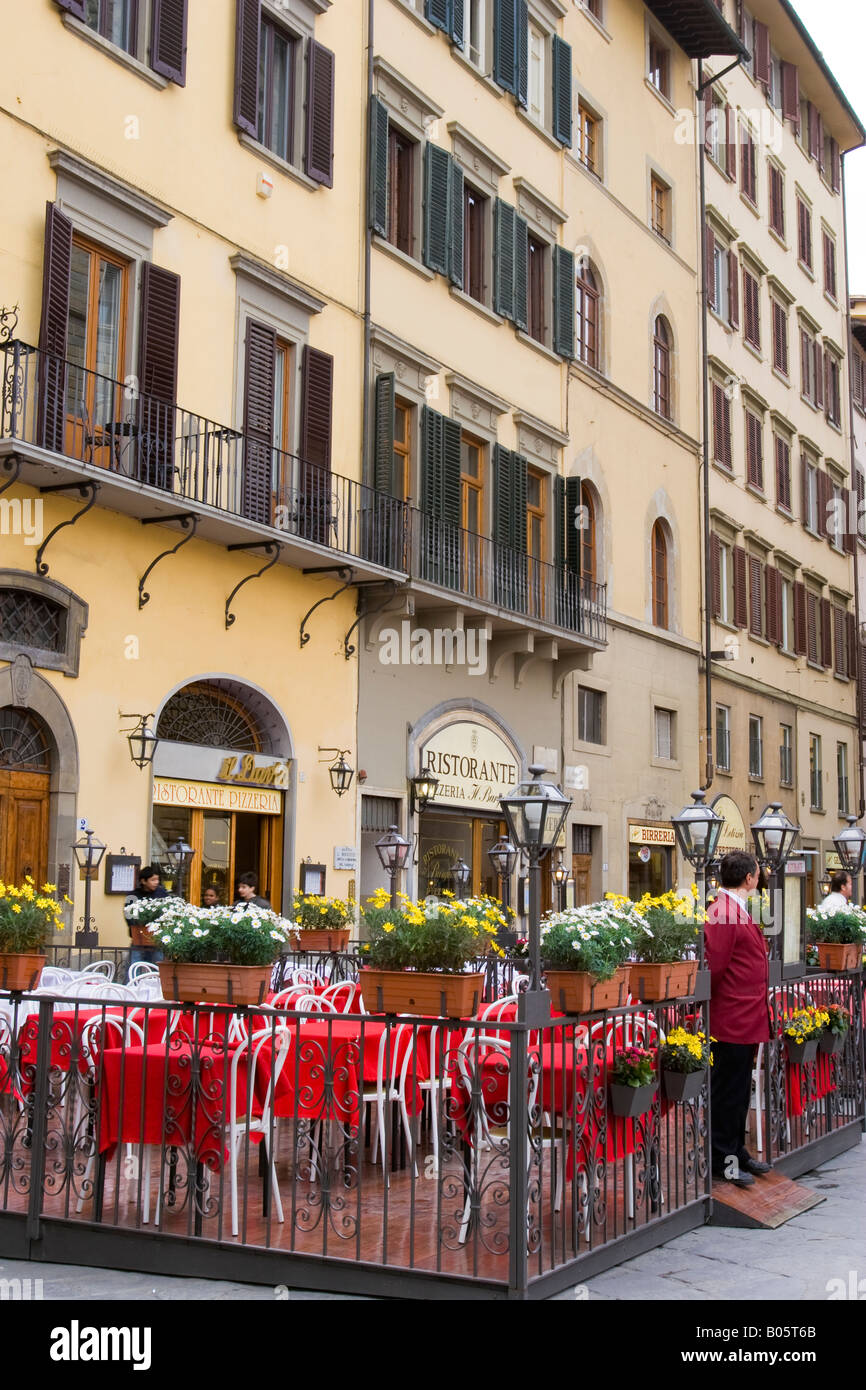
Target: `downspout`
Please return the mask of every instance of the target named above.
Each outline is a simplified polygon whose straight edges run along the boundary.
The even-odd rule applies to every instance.
[[[372,230],[369,216],[370,151],[369,124],[372,118],[372,102],[374,91],[373,72],[374,18],[375,0],[368,0],[367,15],[367,100],[366,149],[363,163],[366,173],[362,195],[362,212],[365,230],[364,293],[364,331],[362,409],[362,442],[361,481],[370,485],[371,475],[369,459],[370,407],[371,293]]]
[[[863,740],[862,736],[864,692],[860,681],[860,620],[859,567],[859,514],[854,525],[853,561],[854,579],[854,609],[856,634],[856,670],[852,673],[855,685],[856,740],[858,771],[858,818],[862,818],[866,810],[866,793],[864,787]],[[842,234],[844,253],[846,307],[845,311],[848,351],[848,390],[851,472],[850,479],[854,500],[857,496],[856,479],[855,422],[850,370],[853,351],[853,339],[848,274],[847,218],[844,151],[841,156]],[[847,511],[847,524],[851,525],[850,504]]]
[[[706,205],[705,92],[716,82],[741,64],[741,54],[735,62],[704,82],[702,60],[698,59],[698,81],[697,90],[699,131],[696,127],[696,139],[699,151],[699,186],[701,291],[702,394],[703,466],[703,563],[704,579],[703,590],[704,612],[703,655],[705,666],[705,736],[706,752],[704,790],[709,790],[714,778],[713,738],[712,649],[711,564],[710,541],[710,493],[711,459],[708,329],[708,274],[706,224]]]

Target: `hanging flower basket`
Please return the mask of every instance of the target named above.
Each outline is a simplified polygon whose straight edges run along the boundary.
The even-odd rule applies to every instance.
[[[351,927],[340,928],[299,930],[294,936],[295,948],[301,951],[345,952],[348,948],[351,932]]]
[[[819,1040],[819,1050],[822,1055],[838,1055],[844,1048],[845,1034],[835,1034],[829,1031],[825,1031],[821,1036]]]
[[[362,966],[359,977],[360,986],[367,1009],[374,1013],[412,1013],[436,1017],[469,1018],[475,1015],[481,1002],[484,977],[482,973],[450,974],[442,972],[393,971]]]
[[[694,1100],[699,1096],[707,1078],[707,1069],[690,1072],[674,1071],[670,1069],[662,1069],[663,1088],[665,1095],[669,1100],[682,1103]]]
[[[546,969],[546,978],[553,1008],[564,1014],[585,1013],[623,1005],[628,1002],[630,967],[624,966],[618,968],[611,979],[602,981],[588,972]]]
[[[819,965],[822,969],[830,971],[850,971],[860,969],[863,947],[861,943],[816,942]]]
[[[817,1057],[819,1041],[817,1037],[800,1042],[796,1042],[790,1038],[786,1038],[788,1060],[791,1065],[801,1066],[814,1063]]]
[[[697,961],[692,960],[660,963],[649,963],[639,961],[631,967],[631,982],[635,997],[645,1002],[671,999],[689,996],[693,993],[697,970]]]
[[[37,987],[46,958],[44,954],[4,952],[0,954],[0,990],[19,991],[33,990]]]
[[[653,1103],[658,1090],[657,1081],[649,1084],[635,1087],[611,1082],[609,1088],[611,1110],[614,1115],[621,1118],[636,1118],[649,1110]]]
[[[263,1003],[269,989],[272,966],[242,966],[226,964],[161,961],[158,965],[163,995],[166,999],[193,1003],[197,1002],[253,1006]]]

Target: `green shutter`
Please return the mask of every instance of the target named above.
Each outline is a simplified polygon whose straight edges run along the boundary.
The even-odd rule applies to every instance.
[[[571,476],[565,480],[565,512],[566,518],[565,541],[565,563],[569,569],[579,573],[581,569],[581,551],[582,533],[580,508],[582,504],[581,477]]]
[[[438,516],[443,487],[444,464],[443,459],[443,434],[441,426],[442,416],[425,405],[421,413],[421,459],[420,500],[421,510],[429,516]]]
[[[425,0],[425,16],[432,25],[448,33],[450,25],[450,16],[449,12],[451,8],[450,0]]]
[[[447,152],[434,144],[428,142],[425,149],[424,247],[424,262],[430,269],[447,275],[449,271],[449,251],[451,214],[451,180],[450,175],[451,159]]]
[[[516,93],[517,61],[517,25],[516,0],[494,0],[494,28],[493,77],[495,82],[506,90]]]
[[[511,466],[512,456],[511,451],[496,443],[494,447],[493,462],[494,499],[493,524],[493,537],[495,544],[510,545],[512,533],[512,470]]]
[[[527,0],[516,0],[515,33],[515,89],[518,102],[524,109],[528,107],[528,52],[529,38],[528,5]]]
[[[460,528],[462,519],[461,496],[461,445],[462,433],[460,423],[448,417],[441,417],[443,421],[443,493],[441,501],[441,517],[453,527]]]
[[[462,289],[464,284],[464,173],[453,158],[450,163],[450,177],[451,181],[450,204],[449,275],[451,282]]]
[[[516,213],[513,207],[497,198],[494,208],[494,299],[493,305],[495,312],[506,318],[514,319],[514,242]]]
[[[464,0],[452,0],[450,31],[452,40],[458,48],[463,49],[464,45]]]
[[[553,482],[554,506],[554,562],[557,569],[562,569],[564,565],[566,517],[565,496],[565,480],[559,476],[555,476]]]
[[[553,113],[553,136],[568,148],[572,145],[572,50],[570,45],[555,35],[552,41],[553,95],[552,109]]]
[[[574,357],[574,335],[575,313],[574,294],[575,286],[574,258],[572,253],[559,246],[553,246],[553,314],[554,318],[553,339],[554,351],[564,358],[570,359]]]
[[[368,210],[369,224],[373,231],[387,238],[388,228],[388,161],[389,121],[387,108],[374,96],[371,101],[369,129]]]
[[[512,531],[513,538],[512,543],[518,550],[525,553],[527,546],[527,484],[528,460],[515,452],[512,456],[512,496],[513,508]]]
[[[525,331],[528,326],[528,222],[522,217],[515,214],[514,229],[514,306],[513,319],[517,327]]]
[[[391,495],[396,495],[395,478],[394,436],[395,428],[395,373],[385,373],[378,376],[375,383],[375,421],[373,483],[376,490]]]

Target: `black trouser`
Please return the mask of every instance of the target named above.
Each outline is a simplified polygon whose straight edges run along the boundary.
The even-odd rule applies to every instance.
[[[727,1162],[733,1157],[742,1165],[751,1158],[745,1146],[745,1133],[751,1095],[751,1079],[757,1045],[722,1042],[714,1042],[712,1046],[713,1064],[711,1071],[711,1133],[712,1165],[714,1173],[723,1174]]]

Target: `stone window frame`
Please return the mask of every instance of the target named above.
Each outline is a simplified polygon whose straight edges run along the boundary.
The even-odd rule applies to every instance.
[[[487,201],[484,226],[485,246],[484,262],[485,292],[483,300],[475,301],[463,290],[451,285],[451,293],[474,308],[485,310],[498,322],[502,321],[492,310],[494,242],[494,206],[499,194],[500,180],[511,172],[511,166],[494,153],[457,120],[448,121],[446,128],[452,140],[452,158],[463,171],[466,182],[478,190]]]
[[[412,220],[412,254],[408,257],[382,236],[374,234],[374,243],[401,260],[423,268],[425,275],[433,276],[423,265],[423,183],[424,179],[423,150],[427,141],[435,141],[438,136],[438,124],[445,113],[444,109],[418,88],[379,54],[373,58],[374,94],[387,109],[390,123],[413,141],[417,147],[414,162]]]
[[[14,569],[0,569],[0,589],[13,589],[42,597],[64,608],[67,614],[65,651],[55,653],[0,639],[0,659],[12,662],[19,656],[26,656],[34,668],[58,671],[75,679],[79,673],[81,640],[87,630],[89,610],[88,605],[66,586],[53,579]]]

